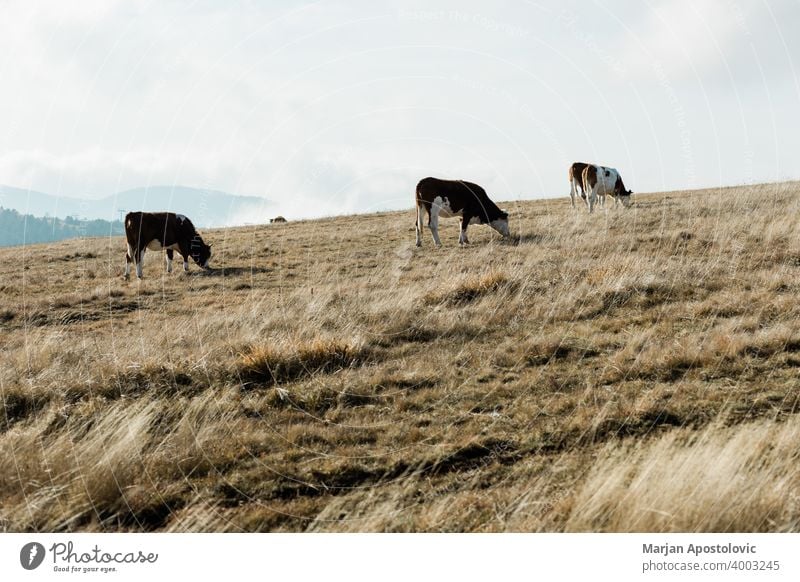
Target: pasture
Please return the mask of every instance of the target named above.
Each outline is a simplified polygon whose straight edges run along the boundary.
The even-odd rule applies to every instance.
[[[123,281],[125,246],[122,236],[0,249],[0,531],[800,531],[800,183],[786,183],[635,196],[632,209],[573,210],[568,199],[501,203],[516,239],[505,242],[486,226],[470,227],[470,246],[458,247],[459,220],[440,221],[442,248],[436,249],[426,228],[421,249],[415,247],[414,210],[200,232],[214,248],[211,272],[165,273],[163,253],[146,253],[143,280]]]

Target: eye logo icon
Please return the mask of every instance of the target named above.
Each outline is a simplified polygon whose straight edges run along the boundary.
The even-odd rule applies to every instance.
[[[20,552],[20,562],[23,568],[27,570],[33,570],[40,566],[45,557],[45,549],[42,544],[35,542],[30,542],[23,546]]]

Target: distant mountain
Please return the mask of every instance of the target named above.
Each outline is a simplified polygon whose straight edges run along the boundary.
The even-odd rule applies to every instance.
[[[58,216],[63,217],[79,214],[81,200],[59,196],[55,196],[39,192],[0,185],[0,207],[16,210],[21,213],[42,217],[46,216],[53,217]]]
[[[125,212],[134,210],[179,212],[188,216],[197,227],[217,227],[241,224],[244,216],[266,216],[273,203],[263,198],[233,195],[220,191],[179,186],[152,186],[133,189],[99,199],[82,199],[49,194],[0,185],[0,206],[25,214],[63,218],[71,216],[79,219],[117,221]]]
[[[121,221],[112,222],[98,219],[90,220],[80,220],[70,217],[65,219],[36,217],[0,206],[0,246],[7,246],[59,241],[70,238],[110,236],[120,236],[124,233]]]

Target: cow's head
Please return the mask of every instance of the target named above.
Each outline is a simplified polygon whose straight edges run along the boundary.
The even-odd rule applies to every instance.
[[[632,205],[632,200],[631,195],[634,193],[630,190],[623,190],[617,193],[619,199],[623,206],[627,208]]]
[[[632,191],[626,189],[622,180],[618,175],[617,178],[614,189],[614,194],[617,199],[622,203],[625,208],[630,207],[632,203],[631,200]]]
[[[192,240],[191,247],[191,256],[197,265],[204,269],[209,269],[209,262],[212,254],[211,249],[211,245],[207,245],[198,235]]]
[[[510,233],[508,219],[508,212],[501,210],[497,218],[489,222],[490,226],[504,237],[509,237]]]

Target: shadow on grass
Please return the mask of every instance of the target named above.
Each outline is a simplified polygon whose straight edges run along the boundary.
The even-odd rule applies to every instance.
[[[517,246],[521,244],[541,244],[546,238],[540,234],[519,234],[506,238],[500,239],[497,244],[508,246]]]
[[[194,273],[196,276],[203,277],[229,277],[247,275],[262,274],[271,272],[273,269],[265,267],[255,266],[227,266],[221,267],[211,268]]]

